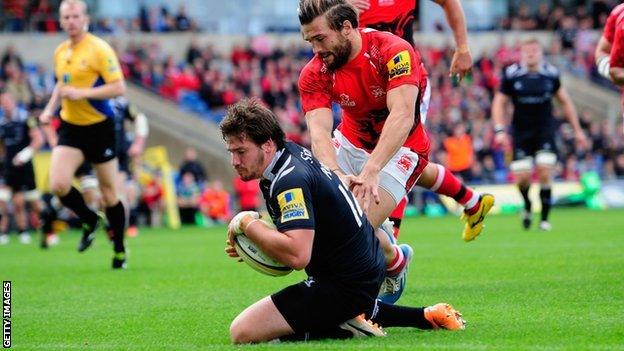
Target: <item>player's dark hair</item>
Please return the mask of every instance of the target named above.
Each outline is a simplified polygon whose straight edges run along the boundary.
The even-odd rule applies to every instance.
[[[354,29],[358,27],[358,13],[354,6],[345,0],[299,0],[298,15],[301,26],[311,23],[316,18],[324,14],[329,26],[333,30],[340,30],[342,27],[345,20],[349,21]]]
[[[230,137],[235,137],[248,138],[259,146],[272,139],[279,150],[285,146],[285,135],[274,113],[263,105],[258,99],[252,98],[250,99],[243,99],[235,104],[228,108],[226,116],[220,124],[220,129],[224,140]]]

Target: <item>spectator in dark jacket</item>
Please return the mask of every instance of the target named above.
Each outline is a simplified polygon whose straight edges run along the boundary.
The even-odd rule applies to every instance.
[[[191,173],[194,178],[196,183],[201,184],[207,179],[207,175],[205,169],[203,165],[197,161],[197,152],[194,148],[190,147],[185,150],[185,156],[184,160],[181,165],[179,170],[179,174]]]

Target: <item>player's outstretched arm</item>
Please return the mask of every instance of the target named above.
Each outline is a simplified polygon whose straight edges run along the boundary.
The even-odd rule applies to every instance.
[[[471,71],[473,60],[469,50],[465,17],[462,6],[459,0],[432,0],[442,7],[445,13],[447,21],[453,33],[456,45],[456,49],[451,63],[450,74],[452,76],[458,75],[459,79],[460,80]]]
[[[492,120],[494,124],[495,136],[495,142],[499,145],[505,145],[507,142],[506,125],[504,112],[506,107],[509,100],[509,97],[505,94],[501,92],[496,92],[493,100],[491,110],[492,116]]]
[[[582,150],[586,149],[587,145],[587,140],[585,135],[580,125],[577,112],[573,102],[566,90],[562,86],[556,93],[556,97],[562,105],[565,117],[574,129],[576,139],[578,148]]]
[[[43,125],[48,125],[53,117],[54,112],[58,109],[60,101],[60,84],[56,83],[52,93],[50,99],[44,109],[41,113],[39,117],[39,122]]]
[[[418,88],[414,85],[408,84],[404,84],[388,91],[386,100],[389,114],[385,122],[378,142],[364,166],[361,173],[357,177],[360,183],[353,188],[354,195],[358,198],[364,211],[367,211],[371,199],[378,203],[380,202],[378,191],[379,173],[397,151],[399,150],[406,140],[414,124],[416,100],[418,95]]]
[[[77,88],[70,86],[62,86],[60,89],[60,97],[72,100],[88,99],[103,100],[114,98],[125,94],[126,89],[125,80],[118,80],[113,82],[107,83],[97,87],[83,88]]]
[[[317,159],[328,168],[333,171],[340,170],[337,163],[336,154],[332,143],[333,119],[332,111],[328,108],[317,108],[306,113],[305,118],[309,132],[310,132],[312,152]]]

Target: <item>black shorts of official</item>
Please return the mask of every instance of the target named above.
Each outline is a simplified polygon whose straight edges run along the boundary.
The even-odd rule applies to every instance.
[[[338,325],[363,313],[370,315],[375,307],[375,302],[380,289],[381,280],[355,284],[345,284],[330,280],[317,279],[311,277],[306,280],[297,284],[289,286],[271,296],[272,300],[281,314],[296,333],[325,330]]]
[[[513,160],[518,160],[530,157],[534,157],[538,151],[547,151],[556,154],[557,152],[554,137],[554,135],[549,133],[517,133],[513,135]]]
[[[106,162],[114,159],[117,155],[115,139],[115,132],[113,120],[109,118],[101,122],[90,125],[82,126],[69,123],[62,120],[58,133],[58,145],[63,145],[79,149],[83,153],[86,162],[97,164]]]
[[[32,162],[29,162],[19,167],[13,166],[6,166],[6,184],[14,193],[31,191],[36,189],[35,176]]]

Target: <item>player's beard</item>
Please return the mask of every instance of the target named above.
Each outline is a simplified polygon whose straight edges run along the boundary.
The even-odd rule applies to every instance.
[[[240,177],[243,181],[247,181],[255,179],[262,177],[263,169],[265,162],[265,156],[263,152],[259,150],[258,154],[255,158],[255,160],[251,163],[252,165],[250,168],[240,167],[236,169]]]
[[[350,41],[346,38],[342,38],[339,42],[331,51],[333,59],[330,63],[326,63],[328,69],[333,71],[338,69],[347,63],[352,50],[352,45]]]

